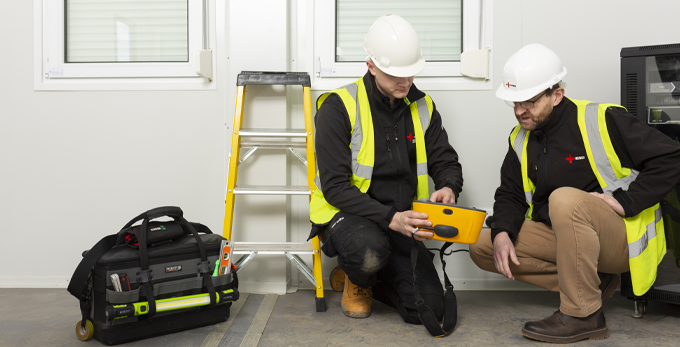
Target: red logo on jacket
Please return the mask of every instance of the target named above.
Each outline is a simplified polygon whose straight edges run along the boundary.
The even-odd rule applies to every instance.
[[[571,164],[573,161],[578,160],[583,160],[587,157],[583,156],[581,156],[573,157],[570,153],[569,156],[565,158]]]

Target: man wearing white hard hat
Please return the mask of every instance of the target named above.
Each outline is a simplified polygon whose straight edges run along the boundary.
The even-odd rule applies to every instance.
[[[566,343],[586,339],[601,339],[609,337],[602,306],[603,300],[611,296],[620,282],[619,274],[629,271],[635,295],[643,295],[654,282],[658,265],[666,251],[664,233],[659,202],[676,183],[680,172],[680,145],[637,119],[620,106],[566,98],[563,79],[568,71],[553,51],[540,44],[529,44],[512,55],[505,65],[502,84],[495,95],[511,106],[519,123],[510,134],[508,150],[501,169],[501,186],[496,190],[492,228],[482,233],[477,244],[470,246],[470,257],[480,268],[560,293],[560,306],[558,311],[543,320],[527,322],[522,329],[523,336],[546,342]]]
[[[317,188],[310,203],[310,218],[313,224],[311,236],[319,235],[323,243],[322,250],[330,257],[338,256],[338,266],[331,274],[332,288],[343,291],[342,307],[345,315],[356,318],[369,317],[371,310],[371,297],[397,309],[406,323],[421,323],[414,293],[414,273],[411,267],[410,253],[413,243],[433,234],[422,230],[413,233],[417,226],[430,226],[427,215],[410,210],[414,199],[428,198],[432,201],[454,204],[462,189],[462,173],[457,154],[450,144],[440,116],[432,99],[413,85],[414,76],[423,70],[425,63],[417,34],[409,23],[397,15],[386,15],[377,19],[365,37],[364,47],[370,58],[366,62],[368,71],[361,79],[318,97],[315,120],[316,130]],[[443,317],[444,295],[440,279],[432,262],[433,254],[419,247],[416,271],[419,293],[438,321]],[[435,192],[429,195],[428,174],[435,182]]]

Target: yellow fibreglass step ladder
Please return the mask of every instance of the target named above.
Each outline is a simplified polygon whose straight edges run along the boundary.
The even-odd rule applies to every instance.
[[[236,195],[307,195],[311,198],[311,194],[316,188],[314,181],[315,177],[315,162],[310,91],[311,84],[309,75],[304,72],[265,72],[243,71],[237,76],[237,92],[229,166],[223,236],[231,241],[235,198]],[[268,129],[242,128],[246,85],[300,85],[303,89],[305,129]],[[271,186],[237,185],[237,173],[239,165],[260,148],[289,150],[307,166],[308,186]],[[259,254],[284,254],[295,264],[302,274],[313,283],[316,293],[316,312],[322,312],[326,310],[323,288],[320,247],[319,237],[314,237],[311,242],[280,242],[276,243],[254,242],[234,242],[233,253],[245,255],[234,264],[240,269]],[[313,270],[300,258],[299,254],[312,254]],[[240,139],[250,137],[268,140],[266,141],[248,142]],[[306,148],[306,160],[295,148]],[[240,148],[250,148],[241,159]]]

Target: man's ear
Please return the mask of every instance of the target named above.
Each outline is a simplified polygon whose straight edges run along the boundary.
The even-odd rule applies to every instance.
[[[376,76],[375,66],[373,62],[369,59],[366,62],[366,64],[369,70],[373,76]]]
[[[565,89],[561,87],[559,87],[554,91],[553,95],[555,95],[555,100],[553,106],[553,107],[558,105],[562,100],[565,94]]]

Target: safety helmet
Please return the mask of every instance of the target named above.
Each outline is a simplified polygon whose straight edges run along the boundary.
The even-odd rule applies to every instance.
[[[364,48],[375,65],[382,71],[389,75],[397,77],[411,77],[421,72],[425,66],[425,61],[422,52],[419,39],[416,32],[410,24],[400,16],[392,14],[388,14],[377,19],[369,30],[364,40]]]
[[[540,44],[530,44],[523,47],[511,56],[505,65],[503,73],[503,82],[496,92],[496,96],[501,99],[514,102],[528,100],[541,92],[562,81],[567,73],[567,69],[563,66],[561,61],[557,54],[548,48]]]

